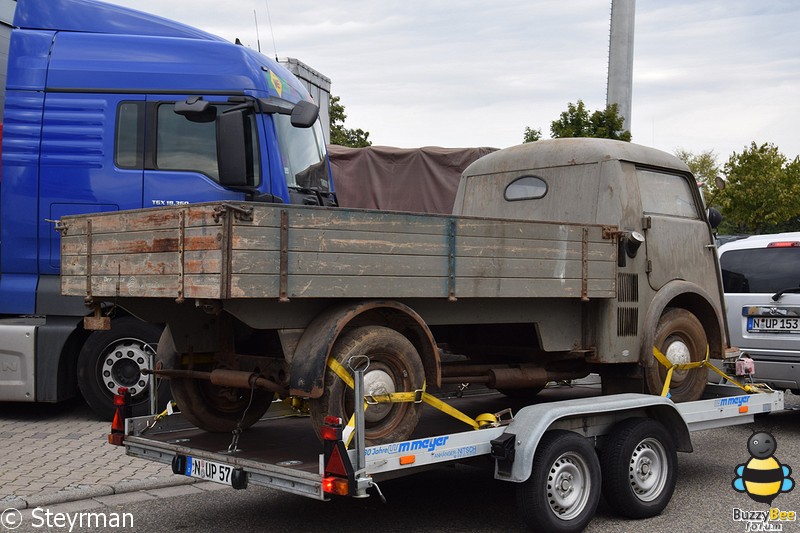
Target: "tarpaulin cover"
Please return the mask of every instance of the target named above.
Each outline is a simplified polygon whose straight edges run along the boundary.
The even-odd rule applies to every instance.
[[[335,189],[340,206],[345,207],[446,214],[451,214],[461,174],[466,167],[475,160],[496,150],[488,147],[472,148],[454,148],[426,147],[409,149],[380,146],[361,148],[351,148],[329,144],[328,150]]]

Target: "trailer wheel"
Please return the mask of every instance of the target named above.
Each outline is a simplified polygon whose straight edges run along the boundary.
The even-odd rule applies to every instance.
[[[701,322],[688,310],[677,308],[668,308],[660,318],[654,338],[654,345],[673,363],[685,363],[701,361],[705,358],[707,347],[707,338]],[[673,401],[680,402],[697,400],[702,396],[707,380],[707,370],[703,368],[687,370],[674,370],[670,386],[670,396]],[[645,384],[649,393],[660,395],[666,379],[667,369],[657,361],[645,369]]]
[[[111,330],[92,332],[83,345],[77,359],[77,379],[79,388],[87,404],[100,416],[109,421],[114,415],[113,395],[117,393],[120,386],[128,387],[131,394],[133,416],[140,416],[150,413],[150,394],[148,377],[142,374],[142,370],[150,368],[150,359],[154,354],[162,330],[159,326],[141,321],[132,317],[122,317],[113,321]],[[158,400],[161,408],[169,399],[168,386],[158,379]]]
[[[563,430],[552,430],[545,433],[539,443],[533,461],[533,470],[528,480],[517,487],[517,507],[524,520],[532,529],[551,532],[569,533],[582,531],[593,517],[600,498],[601,484],[600,464],[592,444],[585,438],[574,432]]]
[[[242,389],[218,386],[204,380],[184,379],[173,378],[169,380],[173,398],[184,417],[190,422],[202,430],[210,432],[231,432],[241,425],[241,430],[250,427],[262,417],[269,407],[274,397],[273,393],[260,390]],[[180,354],[177,353],[169,330],[165,329],[159,342],[157,359],[163,369],[181,369]],[[193,370],[212,371],[217,367],[216,363],[194,365]]]
[[[677,452],[671,436],[663,425],[656,420],[644,418],[634,418],[620,422],[608,437],[601,455],[601,467],[603,482],[603,493],[607,501],[614,511],[625,517],[638,519],[652,517],[661,513],[671,499],[677,481]]]
[[[335,343],[330,356],[346,368],[350,357],[357,355],[369,356],[370,364],[364,375],[364,391],[366,395],[378,395],[397,392],[408,392],[422,389],[425,382],[424,370],[419,354],[411,342],[397,331],[381,326],[368,326],[355,328],[344,333]],[[404,402],[370,405],[365,412],[365,438],[367,445],[375,445],[404,440],[409,437],[419,421],[422,407],[421,403]],[[318,435],[325,417],[330,415],[349,420],[354,410],[353,390],[330,369],[326,369],[324,391],[321,397],[311,401],[310,410],[312,423]]]

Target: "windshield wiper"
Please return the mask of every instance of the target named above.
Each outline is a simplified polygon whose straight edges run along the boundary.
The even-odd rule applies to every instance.
[[[774,301],[778,301],[784,294],[789,293],[800,293],[800,287],[793,287],[785,289],[784,289],[774,294],[771,298]]]

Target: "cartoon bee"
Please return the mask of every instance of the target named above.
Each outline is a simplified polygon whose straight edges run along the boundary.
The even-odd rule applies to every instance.
[[[794,487],[794,480],[790,478],[791,470],[790,466],[782,465],[774,455],[777,448],[776,438],[768,432],[754,432],[748,439],[747,448],[752,457],[747,463],[738,465],[735,470],[737,477],[731,482],[735,491],[747,493],[750,498],[757,502],[770,504],[780,492],[790,492]]]

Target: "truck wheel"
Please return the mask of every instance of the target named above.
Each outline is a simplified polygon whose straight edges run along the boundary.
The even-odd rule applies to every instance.
[[[401,334],[389,328],[378,326],[367,326],[353,329],[344,333],[335,343],[330,356],[349,370],[348,362],[352,356],[367,355],[371,362],[364,375],[364,391],[366,395],[379,395],[397,392],[408,392],[422,389],[425,382],[424,368],[417,351],[411,342]],[[419,421],[422,403],[402,402],[370,405],[365,412],[365,438],[367,445],[375,445],[404,440],[410,436]],[[325,376],[324,392],[320,398],[311,400],[310,409],[312,423],[318,434],[326,416],[336,416],[348,421],[354,411],[354,391],[330,369],[326,369]]]
[[[533,469],[529,479],[517,487],[517,507],[525,522],[534,530],[565,533],[580,532],[585,528],[594,515],[601,495],[601,476],[600,464],[592,444],[585,438],[574,432],[563,430],[552,430],[545,433],[539,443],[533,461]]]
[[[241,425],[241,430],[250,427],[262,417],[269,407],[274,397],[273,393],[258,389],[252,390],[217,386],[206,380],[184,379],[174,378],[169,380],[172,395],[183,416],[191,423],[204,431],[213,432],[231,432]],[[165,329],[159,342],[157,360],[163,369],[181,369],[180,354],[177,353],[169,330]],[[217,367],[216,362],[202,365],[194,365],[193,370],[210,372]]]
[[[638,519],[652,517],[660,514],[670,501],[676,484],[677,474],[677,453],[672,438],[663,425],[656,420],[644,418],[633,418],[621,422],[611,431],[601,455],[601,464],[603,491],[606,500],[615,512],[625,517]]]
[[[141,374],[142,370],[149,368],[149,359],[154,355],[162,328],[156,325],[140,321],[132,317],[122,317],[113,321],[111,330],[103,331],[95,331],[90,334],[79,353],[77,363],[77,379],[79,388],[87,404],[99,415],[109,421],[114,415],[113,395],[117,393],[119,386],[128,387],[131,394],[133,416],[142,416],[150,413],[150,393],[148,376]],[[169,401],[168,387],[158,380],[158,393],[159,409]]]
[[[659,321],[654,339],[654,345],[673,363],[686,363],[700,361],[705,358],[707,347],[707,338],[701,323],[694,315],[685,309],[669,308],[664,312]],[[706,384],[708,371],[704,367],[690,370],[674,370],[670,386],[670,396],[673,401],[680,402],[698,400],[702,395]],[[667,369],[656,360],[652,365],[645,369],[645,384],[649,393],[660,395],[666,379]]]

